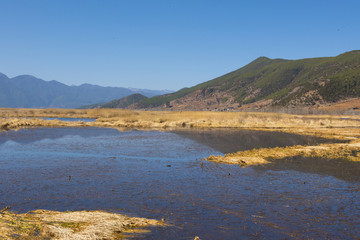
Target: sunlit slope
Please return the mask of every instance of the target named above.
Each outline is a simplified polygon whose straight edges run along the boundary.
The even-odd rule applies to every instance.
[[[94,104],[80,107],[82,109],[102,108],[115,108],[124,109],[128,107],[133,104],[145,99],[147,99],[147,97],[141,94],[137,93],[122,98],[113,100],[105,103]]]
[[[222,76],[195,86],[190,88],[184,88],[174,93],[158,96],[143,100],[137,104],[137,108],[147,108],[163,106],[173,106],[190,104],[193,106],[200,102],[207,103],[203,105],[199,104],[199,108],[203,108],[203,106],[213,107],[217,105],[228,106],[239,106],[265,100],[269,106],[287,106],[292,105],[296,106],[300,105],[307,106],[329,102],[335,102],[345,98],[360,97],[360,50],[345,53],[335,57],[328,57],[296,60],[270,59],[265,57],[261,57],[239,69]]]

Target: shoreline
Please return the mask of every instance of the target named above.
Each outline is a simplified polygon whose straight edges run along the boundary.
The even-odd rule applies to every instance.
[[[339,158],[354,161],[360,161],[360,116],[334,115],[299,115],[252,112],[172,112],[138,111],[114,109],[93,109],[89,110],[65,109],[5,109],[6,111],[0,111],[0,130],[15,130],[23,128],[44,127],[98,127],[113,128],[121,130],[133,129],[146,130],[162,130],[167,131],[183,129],[242,129],[260,131],[280,132],[324,138],[332,140],[340,140],[347,141],[347,143],[322,144],[313,146],[298,146],[268,149],[256,149],[226,154],[222,156],[210,156],[204,160],[222,163],[235,164],[243,166],[255,165],[268,163],[268,159],[274,160],[293,156]],[[40,119],[41,117],[78,118],[95,118],[95,122],[48,120]]]
[[[226,154],[222,156],[210,156],[203,160],[227,164],[235,164],[241,167],[263,165],[293,157],[317,158],[334,160],[339,159],[354,162],[360,162],[360,116],[327,116],[299,115],[264,113],[249,113],[245,112],[235,113],[189,112],[144,112],[123,110],[109,111],[89,112],[85,115],[73,114],[72,110],[61,110],[58,117],[75,118],[97,118],[94,122],[46,120],[34,117],[55,117],[52,109],[50,113],[44,113],[49,110],[26,110],[22,112],[18,109],[13,109],[16,113],[10,114],[9,108],[5,115],[0,109],[0,131],[17,130],[25,128],[54,127],[102,127],[123,130],[137,129],[144,130],[158,130],[162,131],[200,129],[242,129],[260,131],[274,131],[346,141],[342,143],[330,143],[306,146],[302,145],[287,147],[261,148]],[[124,215],[99,211],[85,211],[61,212],[42,210],[35,210],[28,213],[19,214],[3,209],[0,213],[0,237],[8,238],[24,237],[28,239],[46,239],[55,237],[59,239],[78,239],[82,237],[100,236],[107,239],[122,238],[130,238],[134,235],[147,233],[146,228],[152,226],[167,226],[163,221],[140,218],[130,218]],[[80,215],[84,216],[81,221],[71,218]],[[27,116],[29,111],[34,111],[35,116]],[[107,219],[119,219],[116,223],[106,220]],[[90,220],[95,217],[98,221]]]
[[[63,212],[44,210],[36,210],[25,213],[13,213],[6,208],[0,211],[0,238],[9,239],[67,239],[123,239],[132,238],[150,232],[149,227],[162,226],[166,226],[165,222],[158,220],[126,216],[126,215],[101,211],[70,211]]]

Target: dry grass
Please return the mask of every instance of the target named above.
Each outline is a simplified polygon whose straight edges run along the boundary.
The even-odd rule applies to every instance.
[[[273,131],[280,131],[308,135],[314,135],[331,138],[348,139],[360,135],[359,126],[360,120],[360,116],[342,116],[320,115],[315,116],[311,115],[297,115],[270,113],[246,112],[161,112],[139,111],[124,111],[122,116],[108,118],[102,117],[98,118],[96,122],[99,126],[113,127],[122,128],[126,127],[131,128],[223,128],[240,128]],[[350,131],[343,131],[347,129]]]
[[[323,144],[316,146],[298,146],[270,148],[265,148],[242,151],[235,153],[226,154],[225,156],[210,156],[205,160],[230,164],[237,164],[241,166],[257,165],[262,164],[266,164],[271,161],[286,158],[298,156],[315,158],[330,159],[345,159],[349,161],[360,161],[360,141],[355,141],[350,143],[334,144]]]
[[[0,108],[0,118],[25,118],[40,117],[63,118],[101,118],[124,117],[134,112],[129,110],[113,109],[37,109],[15,108]]]
[[[0,129],[14,129],[26,127],[38,127],[40,126],[51,127],[77,126],[75,127],[88,126],[119,128],[156,129],[199,128],[238,128],[267,131],[277,131],[335,139],[354,141],[360,138],[360,116],[354,115],[298,115],[275,113],[249,112],[217,112],[195,111],[171,112],[163,111],[138,111],[114,109],[96,109],[84,110],[62,109],[0,109],[0,125]],[[253,150],[256,154],[250,151],[236,153],[246,164],[255,163],[265,163],[267,158],[277,158],[267,151],[286,153],[285,156],[302,155],[306,155],[307,152],[316,152],[323,156],[321,148],[315,147],[307,147],[299,146],[297,147],[267,150]],[[26,119],[13,118],[16,117],[63,117],[86,118],[96,118],[96,122],[64,122],[56,120]],[[233,162],[240,163],[236,160],[225,160],[225,158],[234,158],[228,154],[226,157],[211,157],[209,160],[225,162]],[[329,150],[333,148],[341,152],[345,145],[333,145],[325,146],[321,145]],[[349,149],[358,148],[358,145],[349,147]],[[343,153],[338,157],[343,157],[347,154]]]
[[[340,101],[339,101],[333,104],[320,106],[319,109],[319,110],[328,111],[337,111],[341,110],[345,111],[349,109],[357,110],[360,109],[360,98],[352,98]]]
[[[69,122],[57,120],[47,120],[32,118],[33,119],[19,118],[6,118],[1,119],[0,117],[0,130],[5,130],[16,129],[34,127],[77,127],[90,126],[91,124],[87,122]]]
[[[149,231],[143,228],[151,226],[164,226],[164,222],[151,219],[128,217],[124,215],[117,214],[100,211],[57,212],[55,211],[38,210],[23,214],[17,214],[6,211],[0,212],[0,239],[75,239],[118,239],[131,238],[141,233],[145,233]]]
[[[85,118],[89,117],[89,111],[91,110],[68,109],[27,109],[15,108],[17,109],[11,108],[0,108],[0,117],[7,118],[13,118],[34,117],[70,117],[81,118]]]

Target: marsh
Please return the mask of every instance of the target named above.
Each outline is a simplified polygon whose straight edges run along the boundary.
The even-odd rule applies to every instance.
[[[277,239],[331,238],[352,239],[360,234],[358,227],[360,198],[360,184],[358,179],[345,179],[331,171],[323,172],[319,166],[311,171],[303,171],[296,167],[296,161],[286,166],[286,161],[279,167],[254,167],[242,168],[237,165],[231,165],[202,161],[205,156],[223,154],[233,149],[223,149],[227,138],[230,144],[236,140],[237,144],[236,148],[256,148],[259,143],[250,144],[249,136],[253,139],[271,138],[271,133],[227,130],[205,131],[171,132],[150,130],[146,131],[130,130],[121,132],[115,129],[87,127],[85,128],[47,128],[25,129],[0,133],[1,168],[0,173],[0,207],[10,205],[14,211],[23,212],[36,209],[44,209],[61,211],[90,210],[103,210],[139,217],[163,219],[172,226],[166,227],[153,227],[151,233],[146,235],[146,239],[190,239],[198,236],[203,239],[233,239],[237,237]],[[310,138],[299,138],[295,135],[287,134],[275,134],[273,144],[291,143],[296,144],[318,144],[322,139]],[[222,143],[216,145],[216,139]],[[348,174],[357,174],[353,170]],[[297,139],[302,142],[293,142]]]

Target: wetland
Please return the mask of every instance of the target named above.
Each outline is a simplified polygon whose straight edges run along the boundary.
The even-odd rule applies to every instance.
[[[36,209],[44,209],[64,212],[68,211],[103,210],[108,212],[125,214],[131,217],[141,217],[151,219],[164,219],[167,226],[151,226],[151,231],[136,237],[148,239],[193,239],[198,236],[202,239],[233,239],[237,238],[256,239],[353,239],[359,236],[360,202],[359,162],[343,160],[321,160],[310,158],[292,157],[244,168],[236,164],[225,164],[203,160],[211,155],[222,155],[236,151],[293,146],[316,146],[320,144],[342,144],[350,140],[333,139],[300,135],[275,131],[258,131],[246,129],[180,129],[168,131],[150,129],[146,130],[119,130],[110,128],[92,127],[77,127],[45,128],[41,127],[0,132],[0,209],[9,205],[14,212],[23,213]]]

